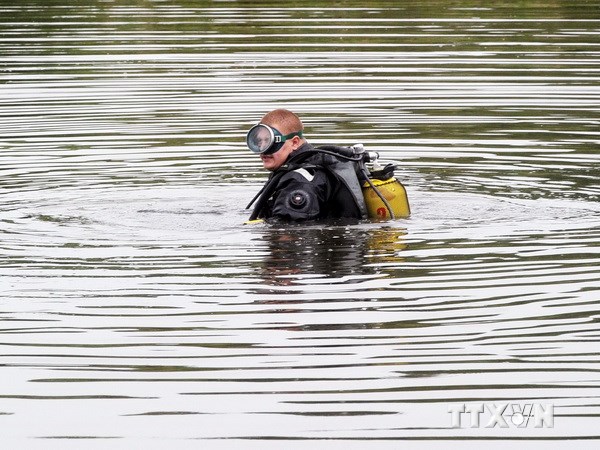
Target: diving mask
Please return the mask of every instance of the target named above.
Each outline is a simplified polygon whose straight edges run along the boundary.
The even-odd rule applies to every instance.
[[[269,155],[274,153],[281,149],[281,148],[287,140],[297,136],[302,137],[303,133],[299,131],[283,135],[275,128],[263,124],[259,124],[252,127],[247,134],[247,145],[251,151],[258,154]]]

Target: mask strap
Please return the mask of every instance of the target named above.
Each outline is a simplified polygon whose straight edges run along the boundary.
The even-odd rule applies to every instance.
[[[297,132],[293,132],[286,135],[275,135],[275,142],[277,143],[281,143],[287,141],[287,140],[292,138],[295,136],[303,137],[303,133],[304,132],[301,131]]]

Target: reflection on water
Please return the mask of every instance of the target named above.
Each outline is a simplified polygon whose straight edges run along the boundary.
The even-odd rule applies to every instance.
[[[568,439],[598,440],[599,388],[597,363],[600,218],[598,7],[591,1],[528,1],[482,5],[480,1],[382,2],[332,4],[303,0],[291,7],[268,2],[118,1],[0,1],[0,255],[0,438],[18,448],[78,445],[136,447],[195,444],[216,448],[304,448],[314,440],[323,448],[397,448],[399,440],[409,440],[410,447],[434,448],[438,440],[451,440],[453,445],[503,445],[505,440],[534,439],[540,449]],[[259,161],[243,148],[245,131],[269,109],[284,106],[301,114],[311,143],[351,145],[358,142],[401,165],[397,174],[409,190],[411,218],[387,223],[316,223],[302,226],[242,225],[249,213],[243,209],[266,178]],[[487,427],[490,406],[505,404],[513,414],[540,404],[554,406],[554,427],[535,427],[506,414],[506,426]],[[480,426],[453,426],[448,409],[484,407]]]
[[[387,227],[377,228],[363,228],[357,225],[338,226],[314,224],[310,225],[273,227],[266,230],[260,238],[267,243],[267,254],[261,262],[261,279],[278,284],[293,284],[295,279],[310,275],[338,278],[377,274],[381,272],[373,262],[401,261],[399,253],[405,246],[402,242],[402,236],[407,232],[403,229]]]

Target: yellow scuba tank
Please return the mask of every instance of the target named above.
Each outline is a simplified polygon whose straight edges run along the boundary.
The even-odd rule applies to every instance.
[[[370,179],[372,186],[369,182],[365,182],[362,187],[363,196],[366,204],[369,218],[378,219],[391,219],[390,211],[377,193],[377,191],[385,198],[391,209],[395,218],[405,218],[410,216],[410,208],[407,193],[405,188],[395,177],[391,177],[384,180],[376,179]]]

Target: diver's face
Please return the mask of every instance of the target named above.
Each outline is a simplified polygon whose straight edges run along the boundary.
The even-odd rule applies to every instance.
[[[261,154],[260,157],[262,161],[264,168],[268,170],[273,171],[277,169],[283,165],[292,151],[294,151],[298,146],[298,142],[301,138],[295,137],[291,139],[286,141],[280,150],[272,154],[267,155]]]

